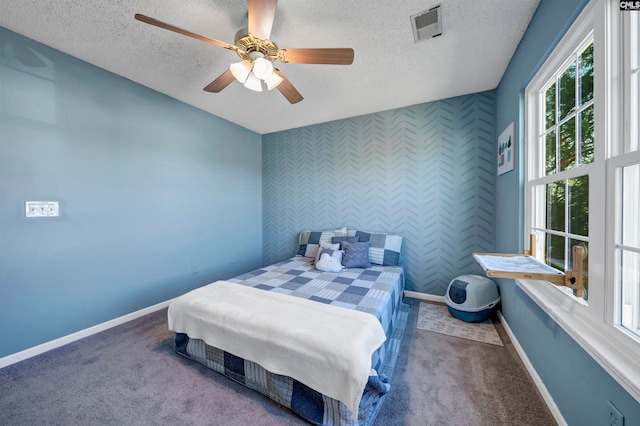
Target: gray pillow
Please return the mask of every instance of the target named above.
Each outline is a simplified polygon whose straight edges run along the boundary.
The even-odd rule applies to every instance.
[[[352,242],[342,241],[342,247],[344,254],[342,264],[346,268],[367,268],[372,267],[368,259],[370,244],[369,242]]]
[[[332,243],[341,243],[345,241],[348,242],[359,242],[360,237],[358,236],[335,236],[337,237],[332,237]],[[340,248],[342,249],[342,245]]]

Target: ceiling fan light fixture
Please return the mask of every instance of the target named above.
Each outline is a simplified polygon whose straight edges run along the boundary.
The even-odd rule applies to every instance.
[[[252,69],[252,62],[248,60],[244,60],[239,62],[230,64],[230,70],[232,74],[240,83],[245,84],[250,74]]]
[[[271,62],[266,59],[261,57],[254,60],[253,65],[253,73],[259,78],[263,80],[267,80],[273,73],[273,66]]]
[[[271,90],[277,87],[283,80],[284,79],[274,72],[272,72],[272,74],[265,79],[264,80],[267,86],[268,90]]]
[[[244,84],[245,87],[251,90],[258,92],[262,92],[262,86],[261,79],[256,76],[252,71],[248,76],[245,83]]]

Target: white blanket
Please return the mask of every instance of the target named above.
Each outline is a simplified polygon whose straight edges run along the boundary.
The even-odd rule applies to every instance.
[[[352,412],[353,418],[357,420],[358,406],[371,369],[371,356],[386,339],[383,328],[375,316],[367,313],[324,304],[304,299],[253,288],[223,281],[218,282],[196,289],[172,301],[168,310],[169,330],[187,334],[192,338],[204,340],[208,344],[260,365],[270,372],[291,377],[319,392],[344,403]]]

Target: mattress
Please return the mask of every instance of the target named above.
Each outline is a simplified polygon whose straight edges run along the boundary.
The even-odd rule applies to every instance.
[[[326,396],[290,377],[271,373],[260,365],[209,345],[202,340],[193,338],[183,333],[175,333],[176,351],[250,388],[258,391],[288,408],[312,423],[323,425],[369,425],[373,423],[386,394],[390,389],[390,381],[396,361],[399,347],[406,323],[409,307],[402,302],[403,286],[403,272],[401,267],[375,265],[365,269],[356,268],[337,273],[322,272],[314,268],[310,258],[298,256],[227,280],[235,284],[306,299],[316,302],[364,312],[374,315],[381,324],[387,338],[386,342],[372,355],[371,362],[372,367],[356,416],[341,402]]]

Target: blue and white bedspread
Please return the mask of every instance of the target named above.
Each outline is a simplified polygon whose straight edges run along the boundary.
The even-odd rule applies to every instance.
[[[390,388],[389,382],[394,369],[410,306],[402,303],[403,285],[403,272],[400,267],[375,265],[366,269],[346,269],[339,273],[322,272],[314,268],[310,258],[297,256],[285,261],[241,275],[227,281],[264,290],[285,294],[327,304],[371,313],[379,320],[388,340],[371,356],[372,371],[360,402],[356,422],[345,404],[320,393],[290,377],[274,374],[255,363],[206,344],[203,340],[189,338],[185,333],[175,333],[175,345],[178,352],[250,388],[258,391],[280,404],[290,409],[312,423],[320,425],[371,425],[375,419],[386,394]]]

